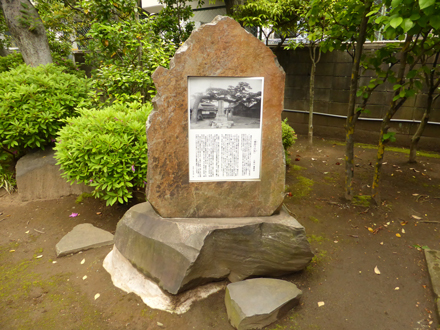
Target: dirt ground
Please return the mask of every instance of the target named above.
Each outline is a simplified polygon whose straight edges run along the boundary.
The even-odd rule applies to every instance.
[[[343,199],[343,145],[317,138],[314,148],[307,150],[305,140],[300,138],[291,150],[292,163],[287,176],[287,190],[292,196],[286,196],[285,205],[305,228],[315,254],[313,261],[304,271],[283,278],[296,284],[303,292],[301,303],[278,322],[266,327],[271,330],[343,329],[352,330],[438,329],[439,321],[435,312],[435,304],[422,248],[440,249],[440,158],[420,157],[417,164],[407,164],[407,154],[395,151],[386,151],[381,186],[383,203],[378,207],[347,204]],[[17,329],[119,329],[226,330],[231,329],[224,304],[224,290],[196,303],[186,314],[176,315],[148,308],[135,294],[127,294],[113,286],[109,275],[102,267],[103,260],[112,247],[104,247],[56,259],[55,244],[78,223],[89,223],[114,233],[116,225],[129,206],[105,207],[105,203],[89,198],[77,204],[75,196],[49,201],[20,202],[17,193],[11,196],[0,190],[0,330]],[[355,194],[364,196],[369,194],[375,154],[373,149],[356,147]],[[79,217],[69,218],[72,212],[79,213]],[[363,204],[366,199],[360,198],[357,204]],[[317,302],[325,302],[320,308]]]

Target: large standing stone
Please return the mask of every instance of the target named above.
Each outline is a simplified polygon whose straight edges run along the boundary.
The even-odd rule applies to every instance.
[[[231,18],[219,16],[211,23],[203,25],[179,48],[170,64],[170,70],[159,67],[152,76],[157,88],[157,95],[153,102],[155,109],[150,115],[147,127],[149,167],[147,181],[147,199],[158,213],[164,218],[215,217],[237,217],[270,216],[280,207],[284,197],[285,172],[281,127],[281,114],[283,107],[285,73],[277,61],[272,51],[259,40],[247,32]],[[256,181],[202,182],[189,182],[188,127],[188,85],[187,80],[189,76],[264,77],[264,90],[262,124],[262,154],[260,180]]]
[[[226,278],[233,282],[256,276],[279,276],[301,270],[308,264],[313,256],[303,228],[297,221],[283,210],[279,214],[269,217],[239,218],[218,219],[214,218],[204,218],[168,219],[160,217],[147,201],[132,207],[118,224],[115,236],[115,248],[143,274],[152,279],[162,288],[172,294],[176,294],[196,286]]]
[[[237,330],[260,329],[276,321],[296,305],[297,305],[303,292],[297,288],[295,284],[281,280],[265,278],[258,278],[230,284],[226,288],[225,302],[229,321]]]
[[[62,178],[60,168],[56,163],[53,150],[49,148],[45,150],[40,150],[26,155],[19,159],[16,165],[16,178],[19,195],[23,201],[43,199],[55,199],[74,194],[79,195],[85,192],[91,192],[93,189],[82,184],[71,184]]]

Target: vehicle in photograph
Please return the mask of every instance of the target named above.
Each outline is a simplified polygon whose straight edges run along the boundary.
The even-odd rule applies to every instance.
[[[197,116],[198,120],[208,119],[211,118],[215,118],[217,114],[218,110],[218,109],[214,104],[205,102],[204,103],[200,103],[198,109],[198,114]],[[192,108],[191,111],[192,113]]]

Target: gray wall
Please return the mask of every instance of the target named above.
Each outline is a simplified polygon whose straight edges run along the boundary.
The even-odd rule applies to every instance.
[[[344,126],[348,103],[352,59],[346,52],[334,51],[335,52],[322,54],[321,60],[317,65],[315,84],[314,129],[315,135],[330,138],[343,140],[345,136]],[[308,48],[289,51],[274,51],[281,65],[286,72],[285,99],[283,117],[288,119],[292,127],[300,134],[307,134],[308,113],[309,101],[309,83],[311,64]],[[385,114],[392,98],[392,84],[386,83],[377,88],[370,98],[367,108],[371,113],[363,114],[357,124],[355,136],[356,142],[369,143],[377,143],[381,119]],[[401,146],[408,146],[411,137],[417,129],[418,122],[422,117],[427,101],[427,95],[422,93],[406,101],[404,105],[395,115],[391,130],[397,133],[397,141],[393,144]],[[419,146],[426,149],[440,151],[440,101],[437,101],[431,113],[430,121],[437,122],[428,125]],[[360,77],[361,83],[367,83],[373,77],[369,71]],[[368,50],[381,45],[367,45]]]

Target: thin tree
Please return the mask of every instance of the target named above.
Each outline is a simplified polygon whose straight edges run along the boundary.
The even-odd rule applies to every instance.
[[[430,114],[435,102],[439,97],[440,93],[434,93],[438,90],[440,83],[440,74],[438,66],[439,60],[440,51],[438,50],[434,55],[434,59],[429,70],[424,70],[423,72],[425,79],[425,84],[428,86],[427,103],[422,119],[416,131],[411,140],[409,158],[409,163],[415,163],[417,155],[418,144],[426,126],[430,118]],[[426,59],[423,61],[426,66]]]

